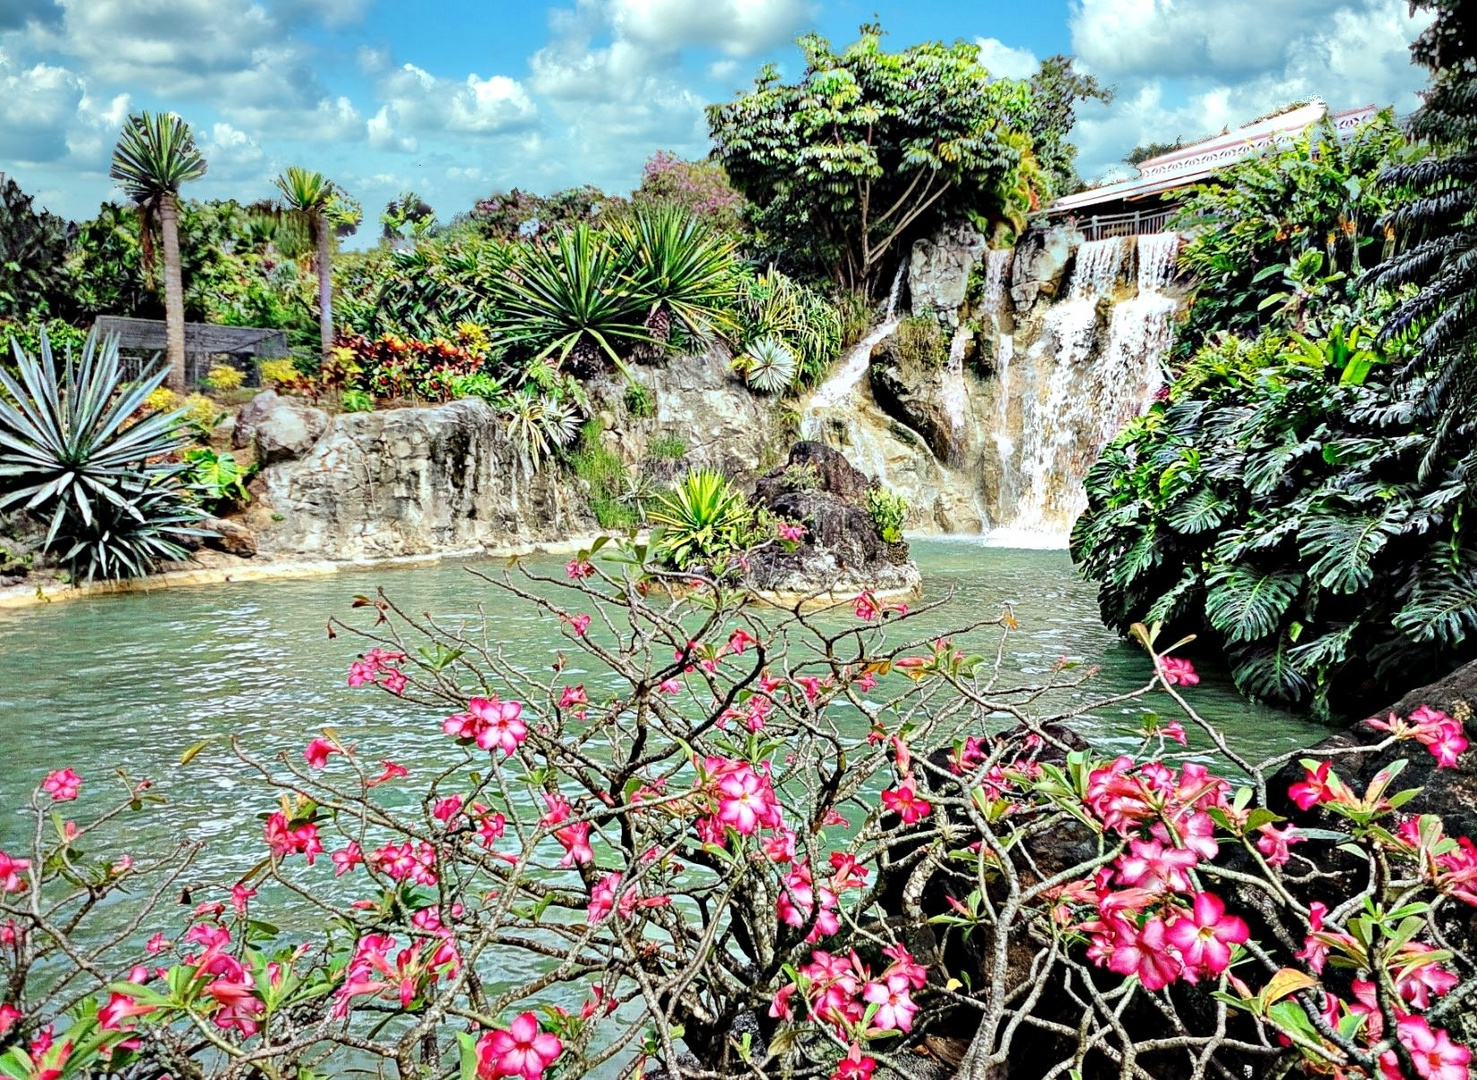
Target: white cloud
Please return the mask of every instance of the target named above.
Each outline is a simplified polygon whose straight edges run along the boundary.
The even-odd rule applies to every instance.
[[[518,81],[503,75],[493,75],[485,79],[476,74],[468,75],[464,81],[439,78],[420,68],[407,63],[384,76],[378,85],[383,107],[371,124],[370,135],[383,141],[392,138],[392,130],[401,129],[419,134],[447,133],[465,135],[494,135],[525,128],[537,119],[538,111],[527,91]]]
[[[1088,180],[1131,172],[1120,161],[1133,147],[1150,142],[1193,141],[1240,125],[1297,100],[1320,97],[1336,110],[1369,104],[1392,105],[1404,112],[1416,105],[1415,92],[1425,83],[1424,72],[1412,66],[1407,46],[1425,24],[1426,16],[1411,19],[1404,0],[1230,0],[1214,4],[1145,0],[1080,0],[1071,20],[1074,50],[1083,66],[1117,87],[1118,97],[1108,109],[1093,109],[1080,116],[1072,137],[1080,148],[1079,169]]]
[[[85,84],[81,77],[66,68],[40,63],[24,68],[10,60],[4,52],[0,52],[0,160],[33,163],[58,161],[70,155],[68,132],[79,123],[79,111],[86,96]]]
[[[213,181],[261,180],[271,171],[267,153],[250,135],[226,122],[216,122],[211,126],[209,136],[201,142],[201,150],[208,163],[207,179]]]
[[[788,41],[815,12],[809,0],[608,0],[600,6],[603,17],[616,36],[655,53],[670,52],[693,46],[712,47],[734,57],[746,57]]]
[[[995,38],[975,37],[975,41],[979,48],[979,60],[993,78],[1027,79],[1035,74],[1041,63],[1030,49],[1010,47]]]

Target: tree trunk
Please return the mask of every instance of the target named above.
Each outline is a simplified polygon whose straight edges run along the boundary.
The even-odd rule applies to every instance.
[[[320,211],[316,216],[317,249],[316,262],[319,281],[320,329],[322,356],[324,360],[328,360],[334,339],[334,325],[332,305],[332,280],[331,276],[332,240],[331,228],[325,214]]]
[[[158,210],[163,247],[165,320],[166,324],[166,352],[169,368],[166,386],[177,393],[184,394],[186,387],[185,320],[181,258],[178,231],[178,205],[174,195],[167,192],[160,197]]]

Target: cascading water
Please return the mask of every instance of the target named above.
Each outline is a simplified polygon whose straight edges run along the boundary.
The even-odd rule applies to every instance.
[[[991,312],[999,312],[1003,306],[1006,279],[1015,254],[1015,248],[990,249],[986,255],[984,291],[984,307]]]
[[[856,344],[836,372],[821,384],[812,396],[801,417],[800,432],[803,438],[814,439],[819,436],[823,414],[839,405],[848,398],[865,376],[868,369],[873,348],[892,334],[898,326],[897,304],[906,273],[907,263],[903,262],[899,267],[891,287],[883,321]]]
[[[943,401],[955,439],[960,438],[966,425],[966,411],[968,392],[964,377],[963,361],[968,344],[974,332],[967,324],[961,324],[955,331],[951,340],[942,389]]]
[[[1097,429],[1095,380],[1087,361],[1097,338],[1100,301],[1111,298],[1122,268],[1127,246],[1123,237],[1084,243],[1078,251],[1066,300],[1055,305],[1045,318],[1045,344],[1055,344],[1055,357],[1043,390],[1027,395],[1022,403],[1022,436],[1015,468],[1020,494],[1010,526],[1015,532],[1064,533],[1081,508],[1080,480],[1086,468],[1082,432]],[[1100,443],[1085,451],[1095,456]]]

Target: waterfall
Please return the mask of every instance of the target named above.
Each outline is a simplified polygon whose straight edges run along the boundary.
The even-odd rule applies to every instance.
[[[799,430],[803,438],[814,439],[820,435],[822,414],[836,407],[848,398],[866,375],[874,347],[893,333],[898,326],[897,304],[908,266],[905,260],[899,267],[891,287],[882,323],[871,330],[852,348],[839,368],[816,389],[802,415]]]
[[[1016,510],[1008,518],[1013,531],[1063,536],[1086,505],[1081,480],[1101,450],[1120,428],[1147,406],[1162,383],[1162,361],[1170,346],[1177,301],[1163,291],[1172,279],[1180,238],[1171,233],[1087,242],[1080,247],[1065,298],[1045,315],[1043,340],[1032,350],[1047,369],[1032,388],[1014,386],[1007,367],[1001,367],[995,441],[1002,463],[1001,503]],[[1137,296],[1111,305],[1105,339],[1100,326],[1100,308],[1119,288],[1129,249],[1137,248]],[[1017,449],[1006,426],[1012,402],[1018,401],[1021,415],[1021,442]]]
[[[986,268],[984,287],[984,305],[987,311],[998,312],[1002,309],[1003,305],[1006,278],[1015,254],[1014,248],[990,249],[986,255]]]
[[[962,436],[966,423],[966,409],[968,392],[964,377],[964,356],[973,331],[965,324],[961,324],[955,331],[951,339],[942,390],[944,406],[956,441]]]

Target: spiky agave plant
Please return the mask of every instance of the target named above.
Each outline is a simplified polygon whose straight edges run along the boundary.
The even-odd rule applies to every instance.
[[[648,516],[651,522],[662,529],[655,546],[661,560],[682,570],[696,563],[706,563],[735,551],[742,546],[753,511],[745,495],[720,473],[707,467],[689,471],[668,493],[659,495]]]
[[[509,272],[495,281],[498,326],[512,343],[528,343],[538,350],[537,359],[553,356],[577,371],[590,372],[599,368],[602,353],[619,368],[624,366],[620,347],[655,340],[643,324],[644,305],[634,286],[623,254],[602,234],[583,224],[557,232],[549,241],[522,246],[510,264]]]
[[[640,209],[617,227],[615,237],[630,267],[631,279],[647,308],[644,325],[654,342],[637,347],[640,355],[655,357],[670,342],[674,323],[692,338],[701,340],[713,332],[733,336],[739,329],[731,313],[735,295],[735,265],[733,241],[715,231],[681,207],[671,205]]]
[[[187,558],[187,552],[170,534],[197,532],[186,526],[200,515],[190,509],[182,476],[189,465],[162,461],[187,444],[185,412],[154,413],[129,423],[170,371],[161,367],[130,385],[123,379],[116,338],[90,333],[77,360],[69,348],[60,370],[43,330],[37,357],[31,357],[12,341],[19,379],[0,369],[0,511],[15,507],[50,519],[43,546],[73,568],[74,578],[131,576],[146,573],[162,559]]]
[[[790,387],[795,380],[798,370],[795,355],[779,338],[771,335],[761,338],[749,345],[747,349],[734,360],[734,368],[742,375],[751,388],[762,393],[779,393]]]

